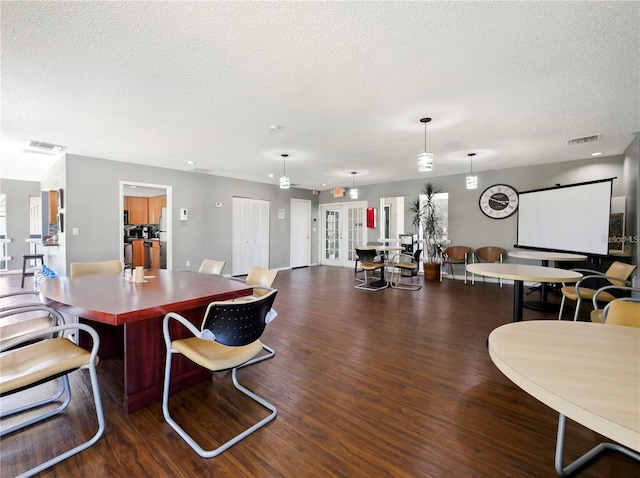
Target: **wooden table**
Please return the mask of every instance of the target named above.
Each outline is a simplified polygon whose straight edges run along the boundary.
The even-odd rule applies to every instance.
[[[571,253],[566,253],[532,250],[521,250],[508,252],[508,256],[516,258],[541,261],[541,265],[545,267],[549,265],[549,261],[557,262],[564,261],[584,261],[588,259],[586,255]],[[559,307],[554,304],[550,304],[547,299],[547,283],[542,281],[540,288],[541,298],[539,302],[531,301],[527,301],[523,302],[523,306],[530,309],[547,312],[558,312]]]
[[[490,333],[488,346],[491,359],[502,373],[526,392],[558,412],[560,416],[558,430],[555,464],[558,474],[565,476],[575,471],[605,449],[614,449],[640,461],[640,455],[631,451],[640,452],[640,329],[629,327],[582,322],[542,321],[529,321],[504,325]],[[565,416],[622,445],[601,443],[568,466],[563,467],[562,462],[565,428]]]
[[[66,313],[77,316],[97,329],[101,338],[100,357],[122,353],[124,361],[124,405],[127,412],[131,412],[159,400],[161,396],[166,350],[162,333],[162,319],[167,312],[177,312],[186,317],[199,327],[208,304],[213,301],[232,299],[252,294],[252,288],[241,282],[213,275],[205,275],[187,271],[145,270],[146,283],[134,283],[125,281],[122,274],[100,274],[77,277],[62,277],[45,281],[39,289],[52,306]],[[176,363],[172,380],[172,392],[185,388],[209,376],[205,370],[186,361]],[[184,331],[177,329],[175,337],[179,338]]]
[[[510,279],[514,281],[514,297],[513,322],[522,321],[523,315],[523,281],[544,282],[555,282],[576,281],[582,278],[582,274],[574,271],[563,269],[539,266],[505,263],[477,263],[467,265],[467,270],[472,273],[497,278]]]

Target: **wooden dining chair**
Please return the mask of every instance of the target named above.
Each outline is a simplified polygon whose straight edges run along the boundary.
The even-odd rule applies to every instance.
[[[506,253],[506,250],[500,247],[494,246],[485,246],[477,249],[473,252],[473,263],[503,263],[503,258]],[[503,279],[499,277],[499,283],[500,287],[503,287]],[[475,274],[472,274],[472,285],[475,285]],[[485,280],[484,275],[482,277],[484,282]]]
[[[166,359],[162,404],[163,416],[167,422],[192,449],[202,457],[207,458],[215,457],[276,418],[277,411],[275,406],[240,384],[237,378],[238,369],[271,358],[275,355],[274,350],[263,344],[260,339],[266,327],[277,315],[273,307],[278,290],[272,289],[261,296],[249,300],[237,302],[212,302],[207,309],[199,329],[187,319],[176,313],[167,313],[163,321],[163,334],[167,352]],[[212,372],[231,371],[231,377],[235,388],[268,410],[269,415],[214,449],[205,449],[172,417],[169,400],[172,359],[173,355],[181,355]],[[176,340],[172,339],[173,322],[181,324],[191,336],[186,338]],[[237,410],[228,413],[237,414]]]
[[[446,264],[448,266],[452,276],[455,280],[455,273],[454,275],[453,265],[458,264],[464,265],[464,283],[467,284],[467,272],[466,267],[468,263],[468,257],[472,250],[472,249],[466,246],[448,246],[442,255],[441,264],[441,269]],[[440,277],[440,281],[441,283],[443,274],[441,272]]]

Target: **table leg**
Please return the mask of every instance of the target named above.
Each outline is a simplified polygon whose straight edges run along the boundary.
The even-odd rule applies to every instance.
[[[548,283],[544,282],[541,282],[540,289],[541,298],[540,301],[529,301],[523,302],[523,306],[529,309],[543,312],[554,313],[558,313],[559,307],[555,304],[548,303]],[[541,264],[544,267],[548,267],[549,261],[544,259]]]
[[[513,322],[523,321],[523,280],[514,280],[514,299],[513,318]]]

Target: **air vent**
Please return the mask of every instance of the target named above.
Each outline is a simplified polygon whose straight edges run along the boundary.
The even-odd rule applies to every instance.
[[[575,145],[592,142],[598,141],[600,139],[600,135],[598,134],[599,135],[594,135],[577,138],[571,139],[570,138],[567,142],[568,145]]]
[[[47,154],[56,154],[62,151],[63,146],[45,142],[40,141],[30,140],[28,145],[26,149],[30,151]]]

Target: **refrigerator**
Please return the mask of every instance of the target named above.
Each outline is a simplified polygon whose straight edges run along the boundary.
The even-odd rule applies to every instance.
[[[167,266],[166,262],[167,252],[167,212],[166,207],[161,208],[161,213],[159,226],[158,237],[160,244],[160,268],[165,270]]]

